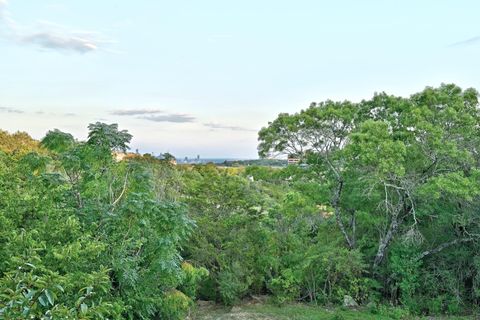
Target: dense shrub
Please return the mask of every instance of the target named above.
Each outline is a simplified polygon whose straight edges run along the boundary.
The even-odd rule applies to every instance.
[[[0,231],[0,318],[15,319],[103,319],[147,319],[168,314],[168,319],[182,319],[190,306],[193,299],[174,289],[181,286],[183,279],[192,294],[198,279],[182,269],[178,248],[192,230],[193,222],[187,217],[185,207],[178,203],[157,199],[148,167],[140,162],[114,162],[111,151],[124,149],[130,137],[126,132],[118,131],[115,125],[97,124],[91,126],[89,139],[86,143],[74,141],[72,136],[58,131],[49,132],[43,144],[51,150],[43,155],[34,152],[21,155],[0,152],[0,220],[2,224]]]

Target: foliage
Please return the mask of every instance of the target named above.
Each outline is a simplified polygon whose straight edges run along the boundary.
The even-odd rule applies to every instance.
[[[176,290],[171,291],[166,293],[165,297],[162,302],[162,309],[161,311],[162,319],[183,319],[187,316],[188,312],[192,305],[192,300],[185,295],[185,294],[180,291]]]
[[[75,142],[72,136],[57,130],[49,132],[41,143],[53,153],[44,155],[33,152],[19,157],[12,154],[0,153],[0,220],[3,227],[0,233],[0,306],[0,317],[13,319],[79,319],[149,319],[162,316],[172,319],[182,319],[191,304],[192,299],[174,290],[182,284],[184,276],[178,249],[193,228],[193,223],[186,215],[185,207],[181,204],[157,198],[153,184],[153,177],[145,164],[134,160],[130,162],[114,162],[111,151],[125,148],[131,136],[124,131],[117,131],[117,125],[96,124],[90,126],[89,141]],[[194,280],[190,280],[190,286],[194,286]]]
[[[428,88],[407,98],[397,97],[381,93],[359,103],[326,101],[312,104],[309,108],[294,114],[281,114],[259,132],[259,155],[266,156],[282,153],[299,155],[318,176],[314,179],[318,185],[328,187],[326,202],[331,209],[347,250],[360,252],[368,266],[363,272],[384,285],[381,294],[395,304],[403,304],[416,313],[461,312],[467,306],[474,307],[478,302],[476,252],[480,227],[477,210],[479,203],[479,144],[480,116],[477,91],[473,89],[464,90],[452,84],[443,84],[437,88]],[[421,286],[426,281],[429,285]]]
[[[206,278],[209,274],[208,270],[202,267],[196,268],[188,262],[182,262],[182,269],[184,274],[184,278],[181,287],[181,291],[186,295],[192,300],[196,299],[198,289],[200,284],[202,280]]]
[[[127,150],[131,135],[114,124],[91,123],[87,141],[76,141],[72,135],[57,130],[49,131],[40,143],[23,133],[9,134],[0,130],[0,319],[182,319],[191,314],[195,299],[210,300],[232,306],[244,299],[266,295],[289,312],[289,304],[299,301],[328,306],[340,305],[347,294],[361,305],[368,305],[373,318],[408,318],[414,315],[473,314],[480,304],[480,259],[478,243],[480,232],[480,111],[477,91],[444,84],[437,88],[428,88],[409,97],[397,97],[381,93],[359,103],[327,101],[313,104],[295,114],[282,113],[259,132],[259,154],[266,157],[281,154],[301,157],[302,165],[284,165],[284,161],[255,161],[224,164],[246,166],[179,165],[147,155],[135,154],[116,162],[111,154]],[[338,317],[351,318],[351,312],[338,312]]]
[[[20,156],[33,151],[38,152],[42,152],[38,142],[32,138],[25,132],[18,132],[11,134],[6,131],[0,130],[0,151],[14,155],[20,155]]]

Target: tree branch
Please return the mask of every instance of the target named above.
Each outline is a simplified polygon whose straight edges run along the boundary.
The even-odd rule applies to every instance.
[[[120,200],[123,196],[127,188],[128,175],[128,171],[127,171],[124,182],[123,187],[123,188],[120,194],[117,198],[112,204],[112,211],[113,211],[116,205]]]
[[[461,239],[456,239],[452,241],[443,243],[438,246],[437,247],[423,252],[418,256],[417,256],[416,260],[420,260],[426,257],[427,256],[438,253],[451,246],[461,243],[470,242],[476,240],[475,238],[463,238]]]

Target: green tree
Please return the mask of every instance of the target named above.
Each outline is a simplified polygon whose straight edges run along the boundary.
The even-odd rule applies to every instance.
[[[366,212],[374,218],[374,222],[381,231],[372,258],[372,264],[375,270],[383,262],[390,245],[399,234],[423,237],[423,228],[429,226],[426,212],[431,205],[422,190],[427,188],[431,194],[444,194],[454,192],[458,197],[456,202],[471,203],[478,194],[476,184],[479,159],[477,152],[480,119],[479,114],[477,92],[472,89],[462,90],[454,85],[443,85],[438,88],[429,88],[408,98],[393,97],[383,93],[375,95],[372,99],[357,103],[328,101],[312,105],[307,109],[291,115],[282,114],[259,132],[259,155],[266,156],[278,153],[293,153],[302,155],[319,173],[318,183],[330,186],[331,194],[329,203],[334,210],[338,227],[342,233],[349,248],[357,248],[357,237],[368,237],[368,234],[359,234],[357,217],[359,212]],[[476,240],[472,235],[479,224],[464,226],[470,231],[446,240],[437,247],[420,254],[421,258],[453,245]],[[467,213],[458,211],[444,214],[458,219]],[[442,223],[443,217],[434,221]],[[450,206],[442,202],[442,208]]]
[[[48,131],[45,137],[41,141],[41,145],[48,149],[52,151],[61,153],[66,151],[73,147],[75,143],[75,139],[71,134],[65,133],[57,129],[52,130],[54,131]]]
[[[90,126],[89,140],[85,142],[75,141],[71,135],[57,130],[48,132],[41,143],[53,153],[44,155],[32,152],[19,157],[0,152],[0,222],[7,227],[0,230],[0,318],[15,319],[149,319],[154,318],[183,319],[192,299],[176,289],[186,280],[186,272],[181,268],[180,245],[192,230],[193,224],[187,215],[185,206],[177,202],[158,198],[155,192],[153,176],[146,163],[136,160],[117,162],[113,160],[112,151],[126,149],[131,136],[125,131],[118,131],[117,125],[106,125],[98,123]],[[189,280],[189,288],[194,287],[197,278]]]
[[[97,122],[88,126],[89,131],[87,143],[94,146],[101,151],[105,150],[114,151],[121,151],[125,152],[128,148],[129,150],[128,144],[133,136],[125,130],[118,130],[118,124],[108,124]]]

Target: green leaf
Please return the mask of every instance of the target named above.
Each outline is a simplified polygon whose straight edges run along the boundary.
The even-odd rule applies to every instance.
[[[52,293],[47,289],[45,290],[45,294],[47,298],[49,303],[53,306],[54,304],[54,297]]]
[[[76,301],[76,305],[77,307],[81,305],[85,299],[85,297],[83,296],[81,297]]]
[[[30,308],[28,307],[24,307],[23,310],[22,314],[23,316],[27,316],[29,314],[30,310]]]
[[[88,288],[87,286],[86,294],[89,295],[92,293],[93,289],[93,287],[89,286]]]
[[[42,306],[45,306],[43,307],[47,306],[48,302],[46,297],[44,296],[46,295],[42,295],[40,296],[39,296],[38,300]]]
[[[80,310],[82,314],[85,314],[87,312],[88,308],[88,306],[84,303],[83,302],[80,306]]]

